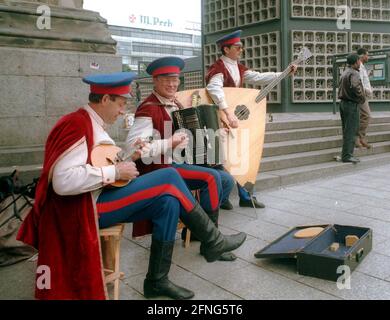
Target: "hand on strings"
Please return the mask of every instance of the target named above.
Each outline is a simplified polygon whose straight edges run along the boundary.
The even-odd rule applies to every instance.
[[[189,139],[187,133],[183,132],[175,132],[169,141],[169,147],[172,149],[178,148],[180,149],[184,149],[188,144]]]
[[[148,140],[139,138],[132,143],[131,148],[135,149],[134,153],[132,156],[132,160],[135,161],[149,153],[151,148],[151,144]]]
[[[225,113],[228,121],[231,128],[238,128],[239,124],[239,120],[233,112],[228,111],[225,109],[226,110]]]
[[[291,68],[290,75],[293,75],[297,72],[298,66],[294,64],[293,64],[289,67]]]
[[[116,173],[116,180],[131,180],[139,176],[139,173],[134,162],[130,162],[124,161],[126,162],[120,162],[115,165]]]
[[[188,135],[184,132],[177,132],[171,137],[170,142],[170,147],[173,149],[177,148],[182,149],[186,148],[189,142],[189,140]]]

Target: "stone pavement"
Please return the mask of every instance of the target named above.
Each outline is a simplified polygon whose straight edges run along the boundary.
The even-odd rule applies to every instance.
[[[267,205],[266,209],[258,209],[256,216],[253,209],[239,208],[237,198],[233,198],[234,211],[221,211],[220,218],[221,229],[225,234],[244,230],[249,236],[243,246],[235,251],[239,258],[234,262],[221,262],[207,263],[199,254],[199,243],[193,242],[188,249],[182,248],[182,240],[177,240],[170,277],[173,281],[194,291],[196,299],[221,299],[225,300],[252,299],[390,299],[390,184],[390,164],[333,178],[317,180],[276,190],[263,191],[257,197]],[[287,260],[279,261],[254,258],[253,254],[295,225],[322,224],[344,224],[368,227],[373,229],[373,250],[352,274],[351,289],[339,290],[334,282],[299,275],[296,273],[295,260]],[[131,225],[128,225],[121,247],[121,267],[126,276],[121,282],[121,299],[143,299],[142,286],[147,269],[149,253],[150,236],[134,242],[131,238]],[[31,299],[33,295],[34,262],[25,261],[5,268],[0,268],[0,299]]]

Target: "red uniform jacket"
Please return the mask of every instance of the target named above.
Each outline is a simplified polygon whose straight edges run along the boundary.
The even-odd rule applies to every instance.
[[[54,165],[64,154],[85,140],[88,146],[88,163],[90,163],[90,153],[93,146],[93,132],[91,120],[87,112],[83,108],[79,110],[60,119],[50,133],[45,148],[45,156],[43,168],[37,187],[34,206],[29,213],[22,225],[16,238],[38,249],[38,267],[43,265],[50,268],[50,289],[43,289],[36,286],[36,298],[41,299],[105,299],[106,297],[98,232],[98,222],[92,199],[91,192],[72,196],[61,196],[52,191],[51,176]],[[37,278],[44,275],[49,276],[45,274],[37,274]]]
[[[154,129],[160,132],[161,139],[166,139],[170,137],[164,137],[164,122],[170,126],[173,132],[173,126],[172,121],[170,117],[161,103],[155,95],[151,94],[138,108],[135,114],[135,117],[148,117],[152,118],[153,124]],[[163,168],[170,167],[170,164],[165,164],[165,156],[161,154],[160,162],[161,164],[154,163],[146,165],[140,159],[136,162],[140,175],[145,174],[152,171]],[[136,222],[133,225],[133,237],[137,237],[152,233],[152,225],[151,221],[147,220]]]
[[[215,75],[219,73],[223,73],[224,83],[223,87],[236,87],[234,81],[226,67],[221,59],[218,59],[214,64],[210,66],[208,71],[206,75],[206,84],[208,84],[211,78]],[[241,80],[239,88],[243,86],[244,73],[249,69],[243,65],[239,63],[238,62],[238,66]]]

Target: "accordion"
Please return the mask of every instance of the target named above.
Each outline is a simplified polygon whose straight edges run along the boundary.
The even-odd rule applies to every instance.
[[[190,138],[188,147],[184,150],[183,150],[186,163],[204,165],[202,164],[215,165],[221,163],[220,148],[220,141],[218,133],[220,118],[219,120],[218,107],[215,105],[199,105],[199,106],[179,110],[172,112],[173,125],[175,130],[185,129]]]

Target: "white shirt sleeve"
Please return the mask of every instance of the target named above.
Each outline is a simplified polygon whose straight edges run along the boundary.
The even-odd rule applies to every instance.
[[[367,70],[364,65],[361,65],[360,68],[360,78],[361,78],[365,93],[367,97],[372,97],[373,91],[373,90],[370,83],[368,75]]]
[[[244,74],[244,83],[260,85],[261,86],[266,85],[278,77],[281,73],[282,72],[266,72],[262,73],[255,71],[251,70],[247,70]]]
[[[115,182],[115,165],[106,166],[101,168],[90,166],[92,165],[87,164],[88,151],[86,141],[76,147],[60,159],[55,165],[53,169],[52,185],[54,190],[57,194],[65,196],[68,195],[74,195],[93,191],[103,187],[105,185]]]
[[[223,89],[223,85],[224,81],[222,73],[218,73],[213,76],[206,87],[206,89],[214,102],[219,108],[221,110],[228,108],[228,106],[225,99],[225,95]]]
[[[146,138],[151,136],[155,137],[153,127],[153,123],[152,118],[146,117],[136,117],[133,125],[130,129],[126,141],[126,148],[128,152],[131,148],[130,146],[139,138]],[[153,140],[151,144],[149,152],[146,154],[142,155],[142,158],[153,158],[162,154],[167,153],[168,149],[168,139],[162,139],[158,140]]]

